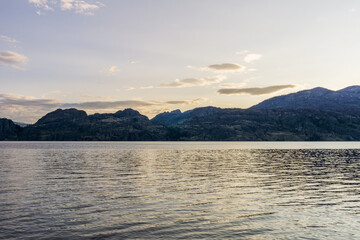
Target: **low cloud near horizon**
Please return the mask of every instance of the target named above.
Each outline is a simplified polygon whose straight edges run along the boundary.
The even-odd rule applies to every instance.
[[[140,111],[144,114],[153,113],[160,113],[165,106],[187,105],[198,104],[207,100],[204,98],[200,98],[189,100],[172,100],[168,101],[144,100],[133,100],[111,101],[94,101],[74,103],[64,103],[56,99],[43,99],[14,94],[0,94],[0,114],[2,117],[6,117],[16,121],[33,122],[49,112],[53,111],[59,108],[76,108],[87,111],[90,113],[109,111],[113,112],[127,108],[134,108]]]
[[[227,88],[219,89],[218,92],[220,94],[226,95],[241,94],[260,95],[270,94],[284,89],[297,87],[294,85],[277,85],[273,86],[265,87],[245,88]]]

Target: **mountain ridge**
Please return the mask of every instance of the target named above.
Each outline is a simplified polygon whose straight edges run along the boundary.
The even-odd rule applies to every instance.
[[[360,86],[351,86],[340,90],[334,91],[320,87],[268,99],[248,109],[230,108],[224,109],[212,106],[196,108],[183,112],[179,110],[161,113],[151,119],[132,109],[126,109],[110,113],[88,115],[85,111],[76,109],[58,109],[45,115],[35,123],[24,127],[19,126],[9,119],[0,119],[0,140],[45,141],[360,141]]]
[[[353,109],[360,109],[360,86],[354,85],[341,89],[337,91],[333,91],[328,89],[319,87],[311,89],[285,95],[277,96],[263,101],[249,108],[252,109],[311,109],[334,110]]]

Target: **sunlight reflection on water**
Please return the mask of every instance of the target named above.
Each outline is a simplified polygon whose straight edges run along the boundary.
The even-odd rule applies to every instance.
[[[2,142],[0,146],[0,238],[24,238],[28,239],[51,238],[130,238],[143,239],[176,238],[207,239],[211,238],[258,239],[294,239],[298,238],[329,239],[360,239],[359,221],[360,205],[359,193],[360,179],[359,149],[335,149],[337,143],[323,143],[317,148],[325,148],[327,144],[334,149],[281,149],[287,146],[296,146],[296,143],[241,143],[60,143]],[[338,148],[357,148],[356,144],[339,143]]]

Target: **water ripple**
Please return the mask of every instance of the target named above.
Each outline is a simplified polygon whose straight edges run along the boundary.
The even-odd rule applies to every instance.
[[[235,148],[236,144],[219,143],[212,145],[198,143],[194,146],[180,143],[176,145],[155,144],[111,143],[0,143],[0,239],[50,239],[192,239],[359,239],[360,189],[360,149],[251,149]]]

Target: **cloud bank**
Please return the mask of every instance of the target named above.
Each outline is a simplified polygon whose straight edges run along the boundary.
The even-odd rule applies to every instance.
[[[228,95],[237,94],[242,94],[259,95],[270,94],[284,89],[297,87],[294,85],[276,85],[274,86],[265,87],[261,88],[262,87],[254,88],[227,88],[219,89],[218,92],[220,94]]]

